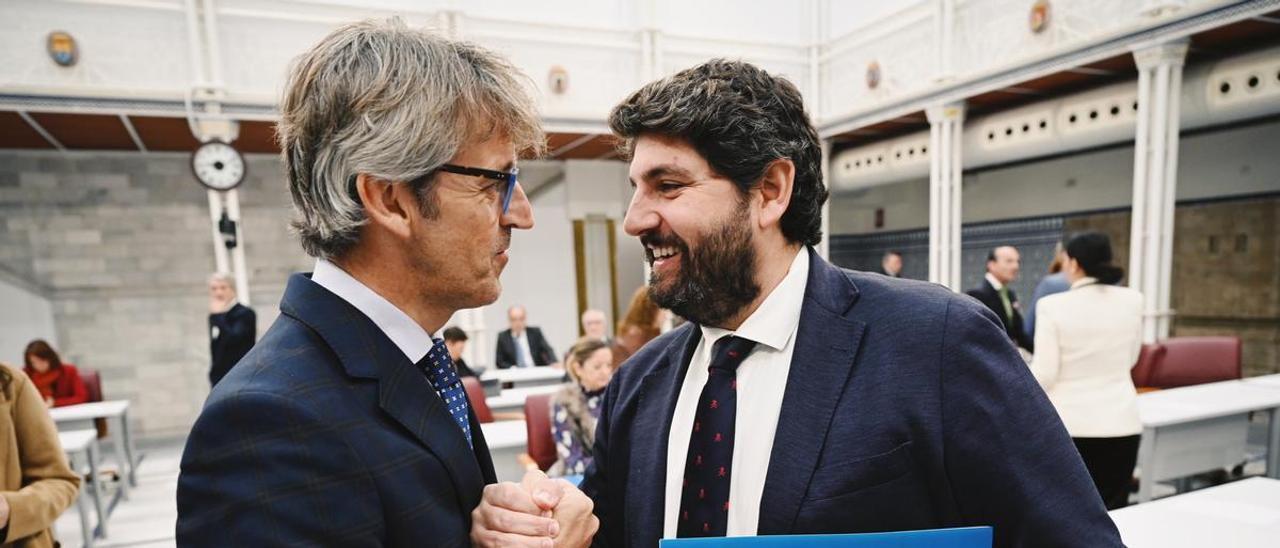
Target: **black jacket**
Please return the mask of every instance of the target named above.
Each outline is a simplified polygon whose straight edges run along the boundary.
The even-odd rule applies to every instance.
[[[966,294],[977,299],[993,312],[1000,320],[1011,340],[1018,346],[1030,352],[1034,352],[1034,345],[1032,337],[1025,333],[1023,326],[1023,321],[1016,295],[1012,287],[1008,288],[1009,298],[1013,313],[1013,318],[1006,317],[1005,311],[998,292],[985,277],[977,287],[966,291]]]
[[[237,302],[227,312],[209,315],[209,323],[211,339],[211,366],[209,378],[212,385],[216,385],[231,369],[254,346],[256,335],[256,314],[252,309]]]
[[[528,338],[530,351],[536,366],[548,365],[557,362],[556,353],[546,341],[539,328],[535,327],[526,327],[526,334]],[[499,335],[497,343],[495,361],[497,368],[502,369],[512,367],[517,363],[516,346],[510,329],[502,331]]]

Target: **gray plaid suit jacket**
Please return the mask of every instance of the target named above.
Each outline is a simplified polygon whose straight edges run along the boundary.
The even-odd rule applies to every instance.
[[[497,481],[480,425],[472,412],[473,452],[428,380],[367,316],[300,273],[291,277],[280,307],[282,313],[260,342],[214,389],[191,433],[182,459],[177,498],[179,516],[175,532],[179,546],[260,546],[293,545],[354,546],[468,546],[472,511],[479,503],[484,485]]]

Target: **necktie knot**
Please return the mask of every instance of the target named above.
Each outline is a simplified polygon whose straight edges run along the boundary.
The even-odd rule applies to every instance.
[[[737,369],[748,356],[757,343],[748,339],[730,335],[722,338],[713,345],[713,358],[709,366],[710,370],[722,370],[731,373],[735,373]]]

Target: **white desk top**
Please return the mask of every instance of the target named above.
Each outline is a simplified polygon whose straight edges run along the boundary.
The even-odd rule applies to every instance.
[[[503,389],[499,395],[486,398],[486,402],[491,410],[518,410],[523,408],[526,399],[530,396],[537,395],[552,394],[560,390],[564,386],[560,384],[550,384],[507,389]]]
[[[1257,477],[1110,511],[1125,544],[1131,548],[1154,547],[1168,548],[1217,546],[1239,548],[1276,546],[1276,539],[1280,537],[1280,480]]]
[[[1139,394],[1137,399],[1138,411],[1145,427],[1154,427],[1226,416],[1256,410],[1280,407],[1280,390],[1258,384],[1237,380],[1225,381],[1156,391]]]
[[[481,424],[482,430],[488,447],[492,450],[516,448],[524,448],[527,444],[527,434],[525,420],[507,420]]]
[[[503,382],[510,382],[515,384],[539,382],[557,382],[565,377],[565,370],[548,366],[538,366],[540,367],[496,369],[485,371],[482,375],[483,379],[496,378]]]
[[[1243,380],[1245,383],[1272,388],[1280,389],[1280,374],[1268,375],[1248,378]]]
[[[64,452],[73,453],[84,451],[97,439],[97,431],[94,429],[84,429],[62,432],[58,433],[59,440]]]
[[[50,410],[50,414],[55,422],[68,422],[120,416],[128,409],[130,402],[126,400],[110,400],[101,402],[95,402],[54,408]]]

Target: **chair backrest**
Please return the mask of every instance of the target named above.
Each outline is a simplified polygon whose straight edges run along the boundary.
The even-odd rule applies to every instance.
[[[1150,386],[1151,378],[1154,370],[1163,359],[1167,351],[1165,347],[1158,343],[1142,345],[1139,356],[1135,365],[1131,370],[1131,375],[1135,387],[1146,387]]]
[[[527,435],[527,453],[537,464],[541,470],[546,471],[554,464],[558,457],[555,442],[552,434],[550,405],[552,396],[548,394],[542,395],[531,395],[526,398],[524,407]]]
[[[86,389],[89,402],[99,402],[103,400],[100,376],[98,370],[80,367],[77,371]]]
[[[1164,340],[1162,344],[1166,350],[1165,354],[1153,369],[1148,380],[1148,385],[1163,388],[1169,388],[1242,378],[1241,339],[1233,336],[1216,336],[1214,337],[1177,337]]]
[[[491,410],[487,404],[485,392],[481,383],[476,377],[470,376],[465,376],[461,378],[469,400],[477,418],[480,423],[490,423],[495,421]]]
[[[101,384],[101,376],[97,370],[78,366],[77,371],[85,387],[88,398],[88,402],[99,402],[103,401],[103,396]],[[108,426],[105,418],[98,418],[93,420],[100,440],[107,437],[108,433]]]

